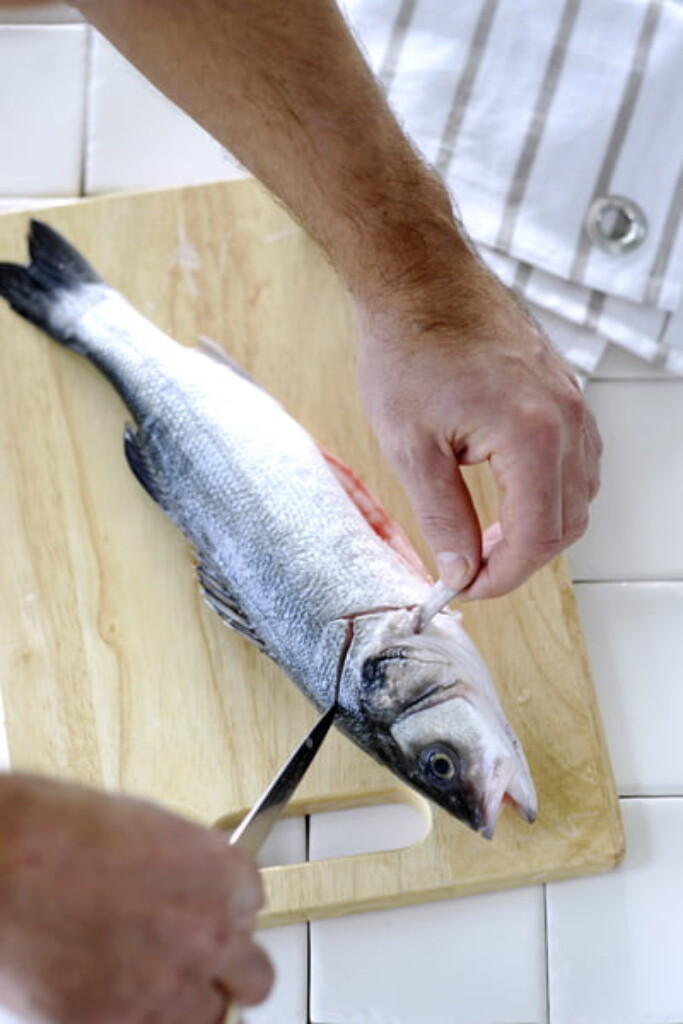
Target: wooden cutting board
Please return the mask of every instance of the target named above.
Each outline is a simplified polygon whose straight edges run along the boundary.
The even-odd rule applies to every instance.
[[[143,795],[204,823],[242,815],[315,719],[315,713],[291,683],[266,659],[225,628],[199,598],[187,544],[135,482],[122,456],[122,428],[128,414],[111,388],[86,361],[62,349],[12,314],[3,303],[0,312],[0,525],[4,542],[0,582],[1,682],[13,766]],[[290,809],[293,814],[390,801],[414,802],[429,820],[426,838],[405,849],[267,869],[268,924],[422,901],[604,870],[616,864],[624,848],[618,806],[568,573],[561,559],[510,597],[465,608],[466,625],[490,666],[509,718],[523,741],[539,791],[540,817],[531,828],[507,810],[490,844],[410,792],[338,733],[331,737]],[[364,420],[353,380],[353,315],[344,290],[316,246],[254,182],[236,182],[92,200],[38,214],[68,236],[103,275],[159,326],[187,345],[203,334],[217,341],[329,448],[352,466],[416,539],[413,517]],[[25,261],[27,215],[0,216],[0,259]],[[471,475],[476,498],[488,521],[494,517],[493,488],[485,473]]]

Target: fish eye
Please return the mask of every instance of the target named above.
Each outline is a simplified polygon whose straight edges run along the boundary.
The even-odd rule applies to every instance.
[[[452,778],[455,773],[455,768],[451,759],[445,754],[441,752],[436,752],[431,754],[428,760],[428,767],[432,774],[442,781],[446,781]]]
[[[438,745],[429,747],[422,752],[420,759],[424,770],[436,784],[447,784],[459,775],[459,759],[455,752]]]

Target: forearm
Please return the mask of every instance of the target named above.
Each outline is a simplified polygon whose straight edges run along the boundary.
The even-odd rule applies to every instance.
[[[457,251],[460,237],[446,192],[406,140],[332,0],[138,0],[80,0],[80,9],[148,78],[214,136],[286,204],[300,222],[322,245],[352,291],[363,294],[425,278],[443,246]]]

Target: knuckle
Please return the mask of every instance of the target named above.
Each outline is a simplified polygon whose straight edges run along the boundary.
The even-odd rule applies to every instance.
[[[554,535],[542,536],[536,538],[533,545],[530,549],[527,556],[526,563],[529,568],[529,574],[544,565],[559,554],[564,546],[564,538],[559,539]]]
[[[519,405],[518,410],[518,423],[522,431],[533,438],[535,442],[549,449],[562,447],[567,437],[575,437],[590,429],[589,424],[591,415],[580,393],[569,387],[565,393],[551,401],[546,396],[536,397]],[[590,432],[595,434],[595,449],[598,456],[601,450],[597,427]]]
[[[596,456],[596,461],[599,461],[604,452],[604,443],[600,432],[596,423],[593,432]]]
[[[411,476],[415,470],[425,459],[425,453],[423,444],[413,437],[406,435],[405,431],[396,429],[387,431],[380,435],[380,442],[385,455],[398,474],[402,476]]]
[[[565,421],[574,432],[580,432],[586,427],[587,419],[587,409],[583,397],[576,391],[572,389],[566,394],[563,404],[563,413]]]
[[[544,403],[533,402],[522,406],[519,411],[518,422],[523,433],[532,438],[536,444],[549,449],[559,447],[562,433],[562,424],[555,408]]]
[[[388,461],[405,487],[414,494],[416,488],[420,486],[424,472],[423,463],[418,452],[402,446],[385,449]]]
[[[450,500],[428,503],[420,500],[414,504],[414,509],[421,528],[429,544],[435,551],[442,550],[454,551],[466,556],[471,560],[480,547],[480,540],[477,521],[469,515],[469,510],[456,500],[455,496],[450,491],[447,496]]]
[[[569,519],[565,527],[565,537],[567,544],[572,543],[582,536],[587,530],[589,523],[589,516],[587,508],[577,513]]]
[[[423,529],[428,536],[450,535],[458,528],[458,524],[453,514],[448,510],[439,510],[431,506],[427,507],[420,507],[419,502],[415,508],[417,516]]]
[[[591,451],[586,453],[586,472],[592,480],[599,482],[601,470],[601,453],[595,449]]]

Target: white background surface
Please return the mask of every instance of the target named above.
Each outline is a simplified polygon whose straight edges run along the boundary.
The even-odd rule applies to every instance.
[[[683,711],[683,443],[683,381],[671,380],[610,349],[587,393],[605,437],[604,483],[587,536],[572,551],[570,561],[624,812],[629,849],[623,866],[607,876],[277,930],[263,934],[278,968],[278,983],[271,1001],[247,1016],[252,1024],[551,1024],[681,1024],[683,1020],[683,928],[683,745],[680,740]],[[27,198],[66,198],[124,188],[141,188],[231,177],[239,172],[227,154],[150,87],[67,9],[47,6],[36,13],[0,14],[0,207],[8,208]],[[312,819],[310,834],[311,851],[333,852],[342,836],[346,850],[378,841],[410,842],[415,834],[415,822],[393,810]],[[286,822],[270,856],[300,856],[304,846],[304,823]]]

